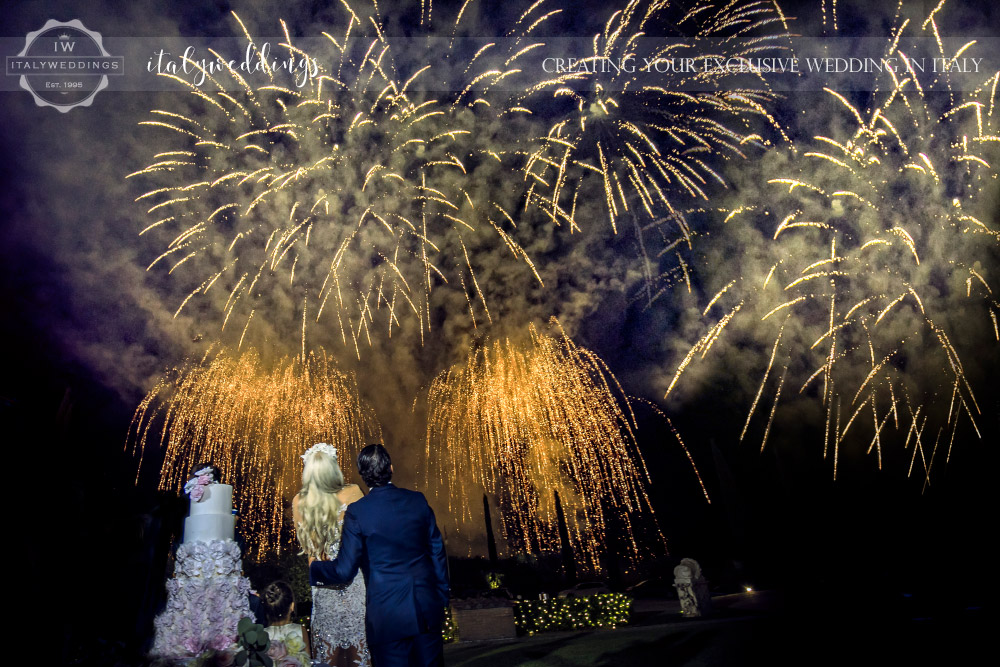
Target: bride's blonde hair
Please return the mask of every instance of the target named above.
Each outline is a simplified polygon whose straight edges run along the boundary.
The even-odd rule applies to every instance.
[[[339,515],[341,504],[336,494],[345,487],[345,480],[336,458],[322,451],[315,451],[306,457],[302,478],[302,487],[297,497],[300,519],[296,524],[296,533],[303,553],[315,558],[326,558],[328,546],[340,540]]]

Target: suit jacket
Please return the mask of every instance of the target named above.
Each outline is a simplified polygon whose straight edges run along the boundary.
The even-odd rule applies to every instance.
[[[327,561],[313,561],[310,570],[310,582],[315,586],[350,584],[360,568],[364,576],[367,590],[367,637],[369,644],[381,643],[440,629],[449,597],[446,555],[434,515],[423,494],[389,484],[370,489],[369,495],[348,505],[345,515],[338,558]]]
[[[249,593],[249,607],[255,623],[260,625],[267,626],[267,621],[261,598],[253,593]]]

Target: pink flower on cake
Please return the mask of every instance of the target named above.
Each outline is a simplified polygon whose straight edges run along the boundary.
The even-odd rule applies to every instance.
[[[195,472],[195,476],[185,484],[184,490],[190,497],[193,502],[200,502],[204,494],[204,490],[207,485],[215,483],[213,472],[211,468],[204,468]]]

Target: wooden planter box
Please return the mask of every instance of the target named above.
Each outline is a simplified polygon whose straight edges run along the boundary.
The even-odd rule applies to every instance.
[[[516,638],[516,629],[512,607],[507,605],[501,606],[480,607],[464,604],[460,601],[456,601],[452,608],[453,617],[457,626],[459,641],[471,641]]]

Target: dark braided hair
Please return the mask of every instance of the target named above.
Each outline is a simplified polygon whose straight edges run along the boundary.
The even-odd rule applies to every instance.
[[[280,580],[271,583],[260,593],[266,620],[268,625],[284,620],[288,615],[294,601],[294,596],[291,587],[285,582]]]

